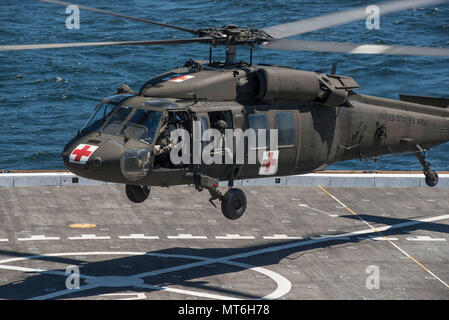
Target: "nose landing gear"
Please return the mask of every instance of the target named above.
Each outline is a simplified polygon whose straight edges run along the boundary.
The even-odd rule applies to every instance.
[[[135,203],[141,203],[145,201],[148,197],[150,192],[150,187],[148,186],[144,186],[128,185],[127,183],[126,188],[126,194],[129,200]]]

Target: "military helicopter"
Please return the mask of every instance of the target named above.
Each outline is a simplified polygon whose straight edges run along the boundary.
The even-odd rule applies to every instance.
[[[283,66],[252,64],[252,49],[256,46],[269,49],[351,53],[358,54],[416,55],[449,57],[449,49],[357,44],[283,39],[289,37],[367,18],[364,7],[260,29],[255,29],[231,25],[198,29],[191,29],[78,5],[80,9],[179,30],[192,34],[195,38],[141,41],[97,42],[0,46],[0,51],[119,45],[169,45],[195,43],[204,43],[210,46],[209,61],[189,60],[184,66],[149,79],[137,93],[124,84],[115,94],[102,100],[85,124],[65,147],[62,156],[65,166],[76,175],[92,179],[125,184],[128,199],[139,204],[147,199],[152,186],[194,185],[198,191],[207,190],[211,193],[210,203],[220,200],[222,213],[229,219],[238,219],[246,210],[247,200],[243,191],[233,187],[234,180],[276,176],[298,175],[325,169],[331,163],[353,159],[375,159],[414,153],[422,166],[426,184],[432,187],[438,183],[438,175],[426,160],[427,150],[449,140],[449,99],[419,96],[401,95],[399,101],[359,94],[354,91],[359,87],[353,78],[336,74],[336,64],[329,73],[302,71]],[[249,161],[249,136],[243,136],[244,145],[243,162],[235,161],[238,153],[236,144],[226,148],[221,144],[215,144],[211,151],[221,159],[230,152],[231,162],[198,163],[192,158],[204,151],[203,130],[214,129],[221,134],[227,130],[242,131],[252,129],[265,135],[265,143],[252,145],[258,156],[254,162]],[[445,2],[449,0],[404,0],[377,4],[383,14]],[[200,153],[180,151],[187,161],[172,163],[172,151],[180,145],[199,149]],[[251,51],[249,63],[237,60],[238,46],[249,46]],[[220,63],[212,59],[213,47],[225,46],[226,60]],[[223,194],[218,188],[220,181],[228,181],[228,191]],[[50,0],[39,1],[63,6],[74,5],[67,2]],[[181,138],[173,139],[171,134],[182,129],[186,134]],[[237,136],[233,135],[230,142],[236,142]],[[266,136],[273,129],[274,136]],[[217,142],[221,137],[210,140]]]

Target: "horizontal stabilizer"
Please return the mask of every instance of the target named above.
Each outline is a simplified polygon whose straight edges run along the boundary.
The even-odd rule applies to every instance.
[[[449,107],[449,98],[428,97],[424,96],[404,95],[399,95],[400,100],[402,101],[409,102],[426,105],[445,108]]]

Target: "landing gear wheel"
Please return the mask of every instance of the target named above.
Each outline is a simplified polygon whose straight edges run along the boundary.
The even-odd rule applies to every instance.
[[[433,171],[428,171],[425,175],[425,180],[426,184],[430,187],[433,187],[437,185],[439,178],[437,172]]]
[[[425,159],[427,155],[428,150],[423,149],[423,148],[418,145],[418,147],[421,152],[415,154],[418,160],[422,166],[424,175],[425,175],[425,180],[426,184],[430,187],[433,187],[437,185],[439,178],[437,172],[430,169],[430,163],[426,162]]]
[[[247,202],[246,195],[241,189],[231,188],[226,192],[221,201],[221,207],[223,215],[227,218],[231,220],[235,220],[241,217],[246,210]]]
[[[150,187],[148,186],[144,186],[128,185],[127,183],[126,188],[126,194],[129,200],[135,203],[141,203],[145,201],[148,197],[150,192]]]

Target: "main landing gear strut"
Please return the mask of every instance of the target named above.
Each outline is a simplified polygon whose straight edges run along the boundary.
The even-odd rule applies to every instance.
[[[245,193],[241,190],[237,188],[232,188],[233,184],[230,180],[228,191],[223,195],[218,188],[218,180],[202,175],[198,174],[194,174],[194,180],[195,188],[200,192],[207,189],[212,197],[208,200],[215,208],[216,206],[213,200],[217,200],[221,201],[221,208],[223,215],[227,218],[231,220],[235,220],[241,217],[244,213],[246,209],[247,203],[247,199]]]
[[[430,169],[430,163],[429,163],[425,160],[428,151],[422,151],[420,152],[415,154],[418,160],[422,166],[424,175],[425,175],[425,180],[426,184],[430,187],[433,187],[437,185],[438,181],[438,176],[437,172]]]

